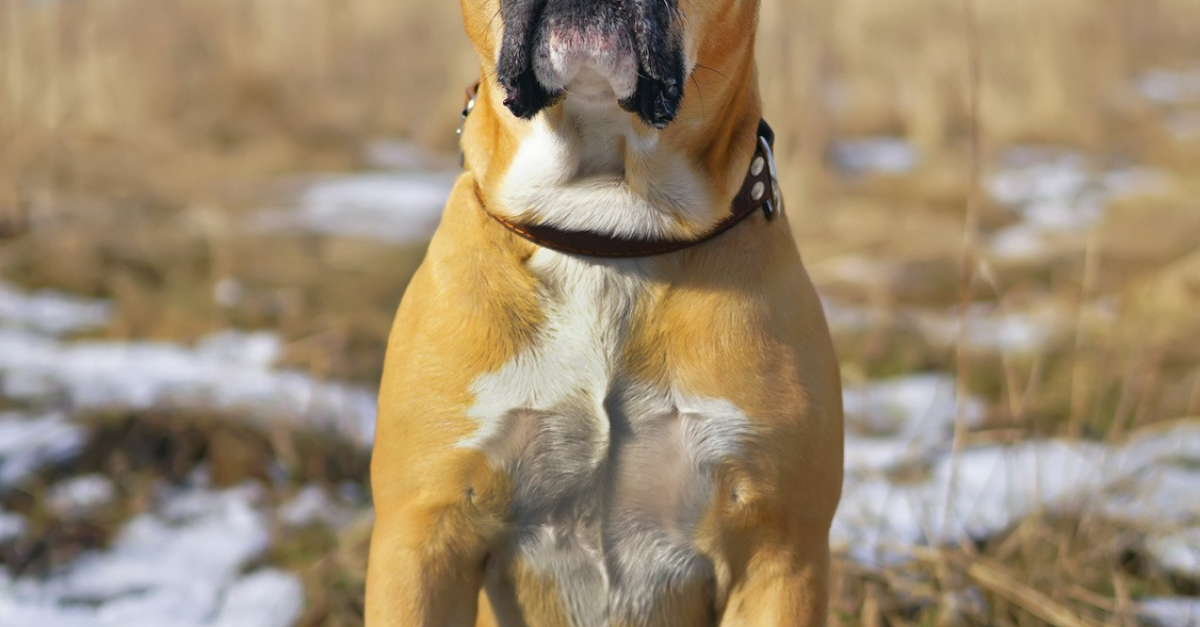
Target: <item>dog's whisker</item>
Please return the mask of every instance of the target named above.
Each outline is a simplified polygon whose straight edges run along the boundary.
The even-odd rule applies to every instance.
[[[722,78],[728,81],[728,77],[723,73],[713,68],[701,64],[697,64],[695,69],[702,69],[716,74]]]
[[[689,76],[689,77],[696,90],[700,105],[702,119],[707,117],[706,114],[706,110],[702,91],[699,83],[694,74]]]

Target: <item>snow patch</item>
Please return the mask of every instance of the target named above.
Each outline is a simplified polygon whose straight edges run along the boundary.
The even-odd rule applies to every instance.
[[[1062,313],[1050,306],[1006,311],[994,303],[977,303],[968,307],[966,325],[967,342],[971,348],[1008,353],[1032,353],[1044,348],[1066,328]],[[960,316],[956,309],[941,315],[914,316],[925,335],[946,346],[955,346],[959,343],[960,327]]]
[[[854,175],[877,173],[891,175],[905,174],[915,169],[920,161],[917,152],[904,138],[883,136],[837,141],[830,146],[830,157],[834,165],[841,170]]]
[[[1019,306],[1005,306],[998,303],[975,303],[968,308],[966,327],[968,344],[972,349],[1014,354],[1028,354],[1043,350],[1070,329],[1071,320],[1052,301],[1039,304]],[[831,330],[848,332],[867,332],[896,321],[903,322],[935,346],[951,348],[959,345],[960,315],[957,308],[938,311],[915,307],[878,308],[842,303],[824,298],[822,302]]]
[[[1007,207],[1019,218],[1018,222],[1001,229],[991,235],[988,248],[994,258],[1010,260],[1033,260],[1043,256],[1056,238],[1083,233],[1099,224],[1112,200],[1138,195],[1161,193],[1171,185],[1171,178],[1164,172],[1147,167],[1127,166],[1104,169],[1096,169],[1083,154],[1050,147],[1023,146],[1007,151],[997,171],[987,180],[987,190],[995,201]]]
[[[27,526],[26,520],[22,517],[16,514],[0,511],[0,543],[8,542],[19,538],[26,532]]]
[[[14,412],[0,413],[0,489],[10,487],[26,479],[40,468],[69,459],[78,453],[84,443],[84,435],[81,428],[69,422],[62,414],[52,413],[40,416],[29,416]]]
[[[398,245],[422,242],[431,236],[439,222],[443,207],[458,175],[454,173],[399,173],[372,173],[324,178],[310,186],[301,196],[295,208],[260,211],[256,219],[257,227],[271,231],[303,230],[316,233],[360,238]]]
[[[0,282],[0,327],[29,329],[46,335],[59,336],[75,332],[104,326],[111,316],[112,306],[108,301],[85,298],[50,290],[43,290],[31,293],[20,290],[8,284]]]
[[[845,451],[845,468],[851,473],[891,471],[901,464],[924,459],[941,451],[951,439],[959,412],[954,378],[939,374],[922,374],[849,387],[844,392],[844,410],[847,428]],[[978,399],[967,399],[963,406],[963,419],[968,426],[976,424],[984,417],[984,406]]]
[[[1147,551],[1157,562],[1170,571],[1192,577],[1200,577],[1200,527],[1193,527],[1182,531],[1150,538],[1147,545]]]
[[[298,621],[303,610],[303,585],[296,576],[274,569],[265,569],[239,579],[232,584],[216,617],[212,622],[213,627],[290,627]]]
[[[902,483],[883,476],[848,472],[842,502],[831,533],[833,545],[864,564],[881,564],[904,559],[905,546],[949,544],[989,537],[1040,509],[1102,511],[1120,501],[1119,494],[1139,494],[1151,489],[1160,470],[1200,456],[1200,421],[1184,421],[1165,431],[1140,434],[1120,446],[1062,440],[1033,441],[968,449],[956,455],[945,447],[930,459],[932,468],[922,481]],[[1139,509],[1125,511],[1131,520],[1151,530],[1168,522],[1173,526],[1190,520],[1152,500],[1140,502]],[[856,443],[847,437],[847,469],[855,471]],[[871,463],[857,462],[860,468]]]
[[[81,519],[86,517],[97,509],[101,508],[113,502],[116,497],[116,487],[110,479],[98,474],[89,474],[70,478],[57,483],[51,487],[47,499],[49,509],[62,517],[70,519]]]
[[[308,485],[303,488],[290,500],[283,504],[279,510],[279,519],[286,524],[295,527],[301,527],[312,524],[322,524],[335,529],[344,527],[353,517],[353,512],[346,507],[330,498],[323,487],[315,485]]]
[[[193,348],[165,342],[84,341],[73,344],[18,330],[0,329],[0,374],[6,396],[30,401],[30,395],[45,396],[47,391],[66,398],[71,409],[186,409],[238,411],[261,420],[289,420],[311,428],[332,428],[361,443],[371,442],[375,413],[375,395],[365,389],[334,383],[319,382],[304,374],[272,369],[283,347],[278,337],[269,333],[222,332],[204,338]]]
[[[233,627],[285,627],[295,622],[303,601],[301,585],[293,576],[269,569],[241,577],[241,570],[266,551],[270,537],[266,519],[255,507],[263,497],[260,487],[248,485],[220,492],[191,489],[165,493],[155,511],[138,516],[124,526],[110,549],[85,555],[66,568],[44,580],[0,578],[0,623],[49,627]]]
[[[1192,598],[1164,598],[1143,599],[1138,606],[1138,614],[1153,627],[1200,627],[1200,599]]]
[[[1083,155],[1040,148],[1023,147],[1012,150],[1005,159],[1006,163],[988,182],[988,190],[994,199],[1016,211],[1024,221],[1038,230],[1056,232],[1085,230],[1096,224],[1103,215],[1105,197],[1096,188],[1086,160]]]
[[[411,141],[384,138],[371,141],[367,143],[364,149],[362,158],[368,168],[376,170],[419,171],[429,171],[431,166],[442,165],[442,161],[450,161],[445,155],[432,154]]]
[[[1200,70],[1176,71],[1161,69],[1146,71],[1135,80],[1135,87],[1142,96],[1151,101],[1163,105],[1172,105],[1196,103],[1200,103]]]
[[[1180,465],[1163,465],[1148,468],[1124,489],[1116,489],[1104,505],[1104,513],[1111,518],[1136,522],[1144,520],[1147,507],[1156,513],[1151,521],[1155,527],[1176,527],[1187,524],[1200,524],[1200,471]],[[1194,458],[1187,463],[1196,463]],[[1173,461],[1164,457],[1165,462]]]

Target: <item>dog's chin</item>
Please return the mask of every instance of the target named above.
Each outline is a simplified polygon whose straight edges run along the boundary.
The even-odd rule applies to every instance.
[[[574,104],[593,109],[616,108],[620,102],[631,99],[635,96],[638,85],[638,63],[631,50],[610,49],[593,52],[585,50],[571,51],[565,54],[560,53],[540,54],[536,57],[534,72],[538,82],[550,93],[562,94]]]
[[[541,51],[536,55],[532,75],[536,82],[536,89],[525,89],[525,93],[545,94],[545,98],[540,107],[509,101],[510,109],[517,105],[513,112],[519,116],[528,118],[566,98],[572,105],[597,111],[620,108],[634,114],[647,124],[662,130],[676,118],[682,97],[681,81],[661,81],[647,76],[632,51],[604,49],[597,51]]]
[[[632,35],[624,28],[560,28],[544,27],[539,34],[533,56],[533,74],[540,88],[554,100],[564,97],[574,105],[597,110],[620,107],[638,116],[649,125],[662,129],[673,120],[682,94],[665,88],[662,82],[649,77],[639,59]]]
[[[632,98],[636,90],[636,77],[632,82],[634,86],[628,87],[619,86],[594,76],[590,77],[581,76],[564,88],[565,97],[571,104],[588,109],[598,111],[617,109],[622,101]]]

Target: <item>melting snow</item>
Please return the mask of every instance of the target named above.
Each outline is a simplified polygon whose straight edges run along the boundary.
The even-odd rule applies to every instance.
[[[289,627],[297,622],[303,609],[303,588],[301,582],[293,575],[276,570],[264,569],[240,579],[231,585],[219,613],[211,623],[213,627]]]
[[[25,533],[27,524],[24,518],[16,514],[5,512],[0,509],[0,544],[20,537]]]
[[[87,300],[50,292],[28,294],[0,284],[0,394],[8,398],[75,409],[186,409],[239,411],[257,419],[288,419],[313,428],[332,428],[364,444],[372,440],[375,412],[374,393],[354,386],[319,381],[298,372],[281,371],[274,368],[282,352],[282,341],[272,333],[217,332],[191,347],[168,342],[66,341],[61,334],[105,323],[111,307],[107,302]],[[16,481],[47,458],[71,454],[79,444],[80,432],[60,415],[53,414],[34,419],[15,414],[0,414],[0,486]]]
[[[108,301],[88,299],[54,291],[46,290],[30,293],[23,292],[10,285],[0,282],[0,328],[9,327],[24,328],[44,334],[56,336],[105,325],[111,314],[111,305]]]
[[[1002,307],[995,303],[977,303],[968,308],[966,332],[970,348],[1006,353],[1034,353],[1044,349],[1069,329],[1069,320],[1051,304],[1028,307]],[[835,330],[850,332],[866,332],[895,320],[902,320],[935,346],[951,347],[959,345],[960,316],[957,308],[936,312],[916,307],[875,308],[849,304],[824,299],[822,304],[830,327]]]
[[[916,151],[905,139],[897,137],[874,137],[840,141],[833,143],[830,149],[830,156],[834,164],[841,170],[857,175],[876,173],[895,175],[904,174],[913,170],[920,161]]]
[[[292,499],[282,505],[279,510],[279,519],[290,526],[299,527],[315,523],[336,529],[342,528],[353,520],[354,512],[342,503],[330,498],[325,489],[316,485],[309,485],[300,490]]]
[[[1043,231],[1027,223],[1022,222],[1001,229],[991,235],[989,245],[989,250],[994,258],[1006,260],[1031,260],[1041,258],[1050,246],[1050,242]]]
[[[1061,313],[1051,307],[1006,311],[1002,311],[994,303],[972,305],[967,312],[966,332],[970,348],[985,349],[1008,353],[1031,353],[1042,349],[1065,328]],[[954,310],[941,315],[915,315],[918,325],[927,336],[943,345],[954,346],[959,343],[959,330],[960,324],[958,312]]]
[[[1170,180],[1164,172],[1144,167],[1123,167],[1097,173],[1083,154],[1051,148],[1030,146],[1013,149],[1006,154],[1000,167],[987,183],[987,188],[993,199],[1012,210],[1020,219],[1017,223],[1001,229],[991,235],[989,247],[993,256],[1002,259],[1035,259],[1044,254],[1055,237],[1084,233],[1101,221],[1111,200],[1138,194],[1157,193],[1168,187]]]
[[[83,519],[95,510],[111,503],[116,498],[116,488],[111,480],[99,474],[90,474],[68,478],[52,486],[47,497],[49,509],[68,519]]]
[[[432,154],[413,142],[393,139],[378,139],[367,143],[363,152],[363,159],[369,168],[378,170],[417,171],[428,171],[432,164],[437,164],[448,159],[444,155]]]
[[[1194,577],[1200,577],[1200,527],[1193,527],[1179,532],[1153,537],[1148,542],[1147,550],[1162,566],[1170,571]],[[1200,475],[1193,479],[1200,480]]]
[[[845,388],[844,400],[847,428],[845,452],[845,466],[849,474],[890,470],[906,462],[924,459],[945,449],[951,439],[959,412],[954,378],[937,374],[925,374]],[[984,406],[976,399],[967,399],[963,407],[963,418],[969,426],[983,418]]]
[[[1007,165],[994,175],[987,185],[993,198],[1017,211],[1026,222],[1038,229],[1048,231],[1078,231],[1094,225],[1103,214],[1105,196],[1096,188],[1085,158],[1081,154],[1057,152],[1039,148],[1020,148],[1010,152],[1006,159]]]
[[[282,347],[278,338],[270,333],[223,332],[207,337],[193,348],[165,342],[88,341],[72,343],[21,331],[0,329],[0,375],[6,396],[21,399],[44,397],[48,391],[65,398],[74,409],[148,408],[236,410],[261,419],[289,419],[316,428],[332,427],[361,442],[369,442],[373,431],[375,401],[373,393],[351,386],[317,381],[301,373],[272,369]]]
[[[365,444],[370,443],[375,411],[374,394],[356,387],[319,382],[302,374],[273,369],[282,352],[281,340],[269,333],[221,332],[205,338],[192,347],[165,342],[67,341],[64,335],[106,323],[111,305],[49,292],[29,294],[0,284],[0,393],[33,405],[69,409],[234,409],[252,418],[296,420],[317,428],[333,427]],[[34,625],[54,627],[288,627],[298,620],[303,607],[302,585],[294,576],[267,568],[244,574],[244,569],[265,553],[270,539],[267,518],[258,508],[263,492],[257,485],[219,492],[194,487],[163,493],[152,511],[129,520],[109,549],[87,554],[45,579],[14,579],[0,570],[0,625]],[[37,413],[0,412],[0,490],[16,485],[44,467],[74,458],[83,446],[84,430],[57,410]],[[110,479],[96,474],[64,479],[49,489],[46,506],[66,517],[85,517],[114,498],[116,488]],[[20,536],[28,526],[23,517],[0,511],[0,543]]]
[[[972,448],[955,455],[944,446],[940,452],[927,457],[932,465],[927,477],[917,482],[892,481],[886,476],[848,472],[841,507],[832,532],[833,542],[853,558],[871,564],[903,558],[903,547],[918,544],[946,544],[987,537],[1041,509],[1064,509],[1099,506],[1100,510],[1120,502],[1116,494],[1153,490],[1160,470],[1179,462],[1194,463],[1200,459],[1200,421],[1185,421],[1164,432],[1142,434],[1119,446],[1061,440],[1036,441]],[[1195,500],[1183,514],[1166,504],[1142,500],[1138,509],[1125,510],[1126,517],[1150,529],[1168,522],[1174,527],[1188,522],[1195,513]],[[848,468],[852,469],[856,443],[847,440]],[[873,464],[879,470],[888,470],[887,463]],[[1187,497],[1174,492],[1174,500]]]
[[[78,453],[83,443],[83,433],[81,428],[69,422],[63,415],[56,413],[33,417],[14,412],[0,413],[0,489],[7,488],[22,481],[41,467],[69,459]]]
[[[1196,103],[1200,102],[1200,70],[1184,71],[1174,71],[1158,69],[1146,72],[1136,79],[1135,84],[1137,89],[1145,98],[1159,104],[1170,105]]]
[[[270,230],[304,229],[312,232],[376,240],[391,244],[405,244],[425,241],[431,236],[440,219],[443,206],[457,177],[457,173],[373,173],[325,178],[310,186],[301,196],[297,208],[268,210],[258,213],[258,226]]]
[[[1139,604],[1138,612],[1141,617],[1155,627],[1200,627],[1200,599],[1174,598],[1155,598],[1142,600]]]
[[[154,511],[137,517],[126,524],[109,550],[88,554],[46,580],[0,578],[0,623],[11,625],[38,625],[42,627],[234,627],[286,627],[296,622],[303,604],[300,584],[293,575],[263,569],[243,577],[241,571],[268,548],[269,534],[266,518],[255,507],[262,497],[260,488],[250,485],[221,492],[194,489],[166,494]]]

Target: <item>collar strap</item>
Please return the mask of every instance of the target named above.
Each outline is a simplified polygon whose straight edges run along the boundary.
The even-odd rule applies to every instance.
[[[655,256],[679,251],[706,243],[734,228],[756,212],[761,211],[768,220],[774,219],[783,209],[773,150],[775,134],[765,120],[759,123],[755,151],[742,186],[733,200],[729,214],[705,234],[695,240],[655,239],[635,238],[584,231],[570,231],[547,225],[519,224],[486,210],[489,216],[514,234],[539,246],[564,253],[603,258],[634,258]],[[463,114],[464,120],[474,105],[475,88],[468,90],[468,102]]]

